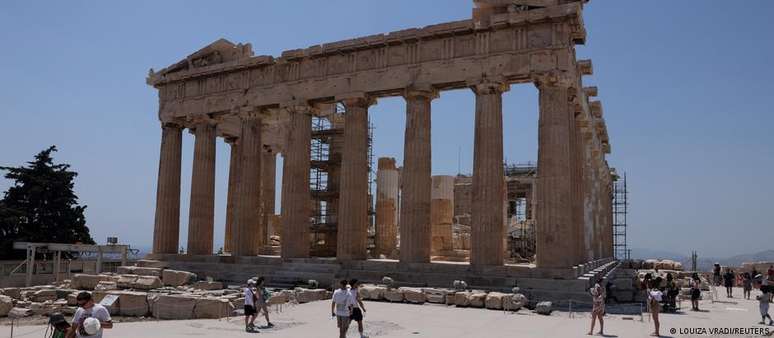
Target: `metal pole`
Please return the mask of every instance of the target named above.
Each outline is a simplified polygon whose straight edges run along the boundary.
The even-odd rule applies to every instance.
[[[27,273],[26,280],[26,285],[27,287],[31,286],[35,264],[35,258],[36,248],[33,246],[29,246],[28,249]]]
[[[61,251],[57,251],[55,260],[54,265],[55,282],[59,282],[60,278],[60,274],[61,266],[60,268],[61,262]]]
[[[103,260],[102,247],[100,246],[98,246],[98,250],[97,259],[95,270],[96,274],[100,274],[102,270],[102,258]]]

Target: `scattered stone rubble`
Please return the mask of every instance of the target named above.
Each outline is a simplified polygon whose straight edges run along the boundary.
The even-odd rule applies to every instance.
[[[462,290],[454,288],[447,289],[441,288],[392,287],[383,285],[364,284],[359,291],[363,300],[397,302],[402,302],[416,304],[422,304],[426,303],[451,305],[459,307],[473,307],[497,310],[517,311],[528,305],[529,301],[523,294],[517,293],[489,292],[480,290]],[[459,286],[459,282],[454,286]]]
[[[190,272],[166,269],[164,262],[152,261],[139,261],[136,266],[119,266],[117,275],[108,273],[98,275],[78,274],[58,285],[45,285],[21,288],[0,288],[0,317],[18,318],[60,312],[66,315],[72,315],[77,308],[76,295],[83,290],[91,291],[95,302],[102,302],[114,316],[146,317],[151,316],[160,319],[183,319],[220,318],[235,315],[234,310],[243,308],[244,298],[240,288],[225,288],[223,283],[215,281],[198,281],[196,275]],[[330,299],[332,295],[330,291],[323,289],[313,289],[297,288],[293,290],[284,290],[273,292],[268,304],[302,303]]]

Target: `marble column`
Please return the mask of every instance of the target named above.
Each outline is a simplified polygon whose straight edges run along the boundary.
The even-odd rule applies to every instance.
[[[157,189],[153,244],[152,252],[158,254],[173,254],[178,252],[179,238],[181,170],[182,127],[172,123],[162,123],[162,134]]]
[[[216,127],[211,120],[197,121],[192,130],[195,136],[194,155],[193,162],[189,214],[188,239],[188,247],[187,254],[192,255],[211,255],[213,251],[214,211],[215,179]]]
[[[570,154],[572,173],[571,181],[572,183],[572,224],[576,232],[575,241],[577,248],[576,260],[575,264],[581,264],[587,262],[587,244],[591,244],[586,241],[586,228],[583,215],[583,190],[582,181],[583,173],[582,169],[583,165],[583,143],[578,122],[576,117],[581,113],[573,108],[569,127],[570,139]],[[575,109],[575,104],[570,106]]]
[[[310,160],[311,124],[312,106],[301,105],[288,108],[290,120],[287,144],[287,149],[283,163],[282,192],[282,202],[281,253],[282,258],[304,258],[309,257],[310,245],[310,237],[309,233],[311,212],[310,177]]]
[[[593,134],[587,127],[581,130],[583,160],[582,178],[583,192],[582,200],[583,202],[583,223],[585,228],[584,239],[586,246],[585,250],[587,262],[599,258],[595,248],[598,240],[597,233],[597,228],[594,219],[594,215],[593,202],[596,194],[593,187],[593,183],[595,175],[592,164],[592,154],[591,150],[593,139]]]
[[[276,159],[276,153],[269,147],[265,146],[262,152],[261,169],[261,202],[260,206],[261,218],[261,226],[259,244],[260,246],[271,245],[270,236],[273,235],[270,223],[274,215],[275,211]]]
[[[377,184],[376,182],[377,195],[376,199],[375,232],[375,249],[374,256],[384,255],[386,257],[390,257],[396,249],[397,243],[398,204],[399,184],[399,172],[396,166],[394,158],[385,158],[378,158],[378,168],[376,176]]]
[[[566,268],[574,266],[578,260],[577,231],[573,224],[572,201],[572,179],[570,126],[573,119],[573,110],[569,104],[569,94],[571,90],[568,85],[551,76],[536,78],[536,85],[539,91],[538,172],[536,197],[537,207],[536,261],[539,268]]]
[[[430,261],[432,229],[430,224],[431,182],[431,100],[437,96],[436,92],[429,88],[424,90],[408,89],[404,94],[407,103],[406,114],[406,123],[404,141],[404,160],[401,176],[401,191],[399,227],[400,237],[400,261],[408,263],[421,263]]]
[[[239,184],[239,167],[240,163],[239,158],[239,149],[238,140],[235,138],[227,138],[226,141],[230,146],[230,158],[227,195],[227,207],[224,240],[224,252],[230,253],[233,239],[233,229],[236,217],[237,203],[237,196]]]
[[[472,86],[476,99],[474,145],[474,162],[472,188],[471,227],[471,244],[470,263],[474,266],[483,266],[502,265],[504,261],[504,241],[503,192],[504,188],[503,145],[502,93],[508,90],[508,85],[500,82],[483,82]]]
[[[431,209],[432,245],[431,251],[433,255],[441,255],[448,254],[453,248],[453,232],[452,227],[454,215],[454,176],[440,175],[432,176]]]
[[[342,100],[346,108],[343,141],[343,147],[340,180],[340,192],[338,210],[337,248],[337,258],[341,260],[363,260],[367,258],[368,166],[368,107],[373,103],[370,99],[364,96],[346,98]]]
[[[241,135],[239,148],[240,174],[240,183],[238,188],[237,201],[236,221],[233,228],[232,256],[254,256],[258,255],[260,228],[259,210],[261,181],[260,177],[262,142],[261,144],[261,116],[259,112],[249,112],[241,115]]]

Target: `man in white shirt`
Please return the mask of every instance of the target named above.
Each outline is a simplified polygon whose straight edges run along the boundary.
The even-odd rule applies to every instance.
[[[354,302],[347,288],[348,281],[344,280],[340,280],[340,288],[334,291],[332,298],[331,311],[332,316],[337,317],[337,325],[339,329],[339,338],[345,338],[350,324],[350,318],[351,310],[354,305]]]
[[[256,297],[254,289],[255,285],[255,281],[251,279],[247,280],[247,285],[244,289],[244,312],[245,318],[246,332],[257,332],[254,326],[254,322],[256,318],[257,313],[255,305]]]
[[[104,306],[94,303],[91,293],[84,291],[79,293],[76,297],[78,308],[75,313],[72,321],[73,325],[67,335],[67,338],[87,338],[102,338],[103,329],[111,329],[113,326],[109,312]],[[84,322],[89,318],[94,318],[99,321],[98,329],[94,332],[87,332],[84,327]]]

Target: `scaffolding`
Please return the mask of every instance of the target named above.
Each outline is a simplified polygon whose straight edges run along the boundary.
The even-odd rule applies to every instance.
[[[621,260],[630,258],[630,251],[627,245],[627,231],[628,195],[626,174],[624,172],[622,176],[614,176],[614,180],[612,185],[613,195],[612,208],[613,206],[613,243],[614,255],[617,259]]]

